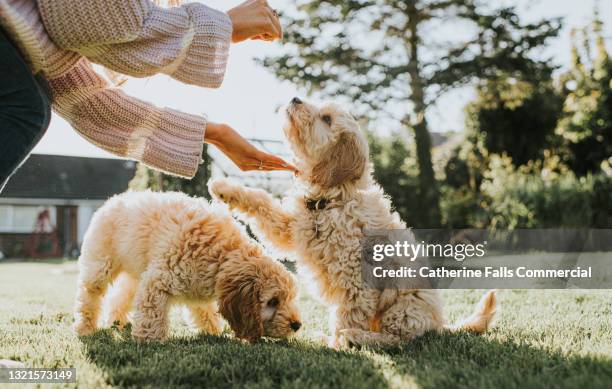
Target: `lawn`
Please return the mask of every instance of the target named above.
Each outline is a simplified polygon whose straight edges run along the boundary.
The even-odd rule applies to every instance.
[[[378,350],[333,351],[322,346],[317,341],[321,331],[327,331],[326,309],[314,300],[303,287],[301,302],[305,329],[297,339],[289,341],[267,341],[247,346],[228,335],[217,337],[193,334],[174,313],[171,340],[161,344],[137,344],[126,334],[113,329],[104,330],[91,337],[79,339],[70,330],[76,274],[76,262],[50,261],[42,262],[0,262],[0,359],[20,360],[28,367],[76,367],[79,387],[87,388],[118,387],[329,387],[366,388],[407,387],[438,388],[573,387],[612,388],[612,291],[500,290],[499,299],[503,309],[497,328],[484,336],[463,334],[447,335],[428,335],[401,348]],[[444,291],[447,313],[453,319],[468,314],[483,291]]]

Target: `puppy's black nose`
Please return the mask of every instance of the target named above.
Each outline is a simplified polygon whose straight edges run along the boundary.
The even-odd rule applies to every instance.
[[[296,105],[301,104],[302,104],[302,102],[298,97],[294,97],[291,101],[291,103]]]
[[[302,324],[299,322],[292,322],[290,325],[291,329],[295,332],[296,332],[300,329]]]

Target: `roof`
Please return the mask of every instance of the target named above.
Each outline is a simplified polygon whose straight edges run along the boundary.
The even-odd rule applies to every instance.
[[[30,198],[90,200],[103,200],[126,190],[129,182],[135,174],[136,162],[125,160],[32,154],[29,158],[18,170],[9,181],[0,197],[9,198]]]

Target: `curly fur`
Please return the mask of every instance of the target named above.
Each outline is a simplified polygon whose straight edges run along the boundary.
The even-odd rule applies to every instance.
[[[127,322],[128,313],[133,309],[133,337],[144,340],[164,340],[168,335],[168,309],[171,304],[182,304],[188,308],[190,322],[201,330],[213,334],[219,334],[222,330],[220,316],[226,319],[237,337],[253,342],[263,336],[286,337],[298,330],[300,318],[296,305],[297,290],[294,278],[281,264],[264,255],[261,246],[251,240],[222,207],[211,206],[206,200],[193,198],[177,193],[129,192],[111,199],[95,213],[85,237],[80,258],[74,329],[80,335],[90,334],[98,328],[98,323],[101,301],[109,285],[114,282],[112,290],[108,297],[107,324]]]
[[[216,180],[208,187],[214,196],[255,220],[256,232],[278,248],[296,254],[300,268],[312,276],[324,301],[334,307],[331,317],[333,336],[331,341],[334,346],[342,344],[393,344],[412,339],[430,330],[455,329],[483,332],[491,325],[496,309],[495,293],[486,293],[473,316],[458,326],[447,326],[444,319],[441,300],[436,290],[415,289],[407,290],[376,290],[363,287],[361,272],[361,240],[364,229],[405,229],[406,225],[391,208],[390,200],[371,176],[367,143],[356,122],[350,115],[334,104],[318,108],[298,100],[287,107],[288,121],[285,134],[296,156],[295,164],[300,171],[293,193],[286,197],[282,205],[264,191],[244,188],[227,180]],[[304,199],[326,198],[331,203],[323,210],[307,210]]]

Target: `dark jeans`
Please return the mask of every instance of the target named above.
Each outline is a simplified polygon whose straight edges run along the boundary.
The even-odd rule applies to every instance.
[[[51,95],[47,84],[42,76],[34,76],[19,52],[12,43],[4,31],[0,28],[0,193],[11,176],[28,157],[33,148],[40,140],[48,128],[51,116]]]

